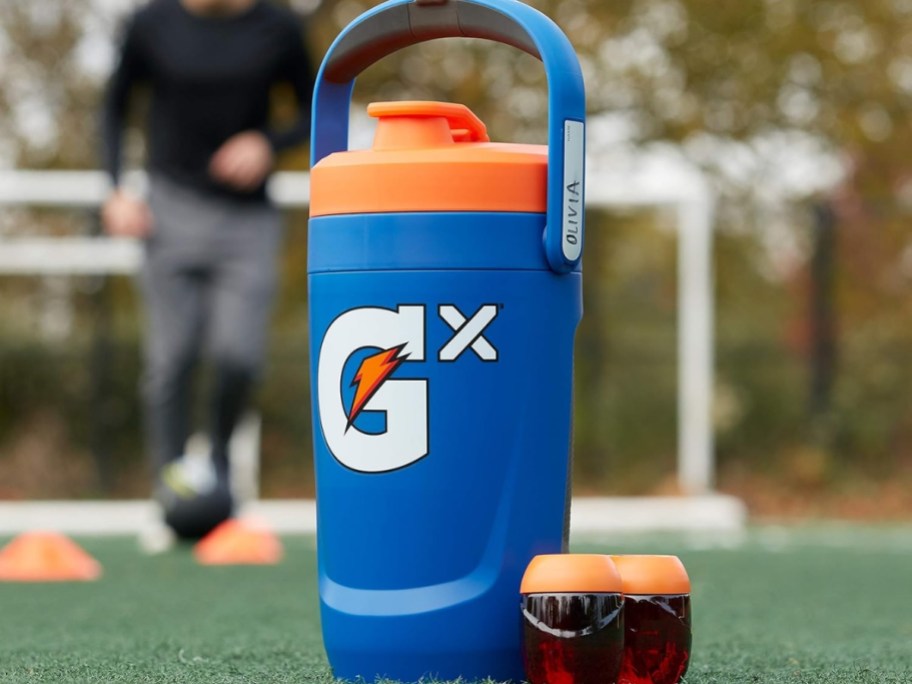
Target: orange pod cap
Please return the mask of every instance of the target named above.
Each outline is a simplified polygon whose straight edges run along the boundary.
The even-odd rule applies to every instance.
[[[595,554],[554,554],[536,556],[529,564],[523,577],[520,590],[521,594],[554,593],[622,593],[622,579],[610,556]]]
[[[613,555],[613,560],[620,573],[623,584],[623,594],[628,595],[678,595],[689,594],[691,590],[690,580],[683,564],[678,557],[669,555]]]

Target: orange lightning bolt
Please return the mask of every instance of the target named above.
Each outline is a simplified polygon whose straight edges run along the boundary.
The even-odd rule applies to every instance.
[[[406,359],[408,355],[399,356],[406,344],[402,344],[363,359],[350,385],[357,387],[352,405],[349,414],[346,431],[350,428],[366,404],[370,400],[385,381]]]

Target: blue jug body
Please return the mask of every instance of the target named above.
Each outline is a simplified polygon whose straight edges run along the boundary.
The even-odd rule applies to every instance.
[[[549,268],[540,245],[545,215],[525,213],[414,213],[326,216],[311,218],[309,280],[314,437],[317,492],[319,582],[324,643],[335,676],[349,679],[383,677],[415,682],[419,677],[523,679],[518,586],[527,563],[537,554],[561,552],[565,544],[570,439],[573,341],[581,312],[581,273],[557,274]]]
[[[523,680],[519,581],[533,556],[562,552],[566,542],[574,335],[581,315],[585,126],[585,99],[581,69],[568,39],[550,19],[518,0],[390,0],[358,16],[330,46],[317,76],[313,102],[311,210],[308,271],[319,587],[324,646],[336,677],[415,681],[420,677]],[[421,102],[372,104],[367,111],[379,119],[372,150],[348,150],[349,111],[355,78],[370,65],[401,48],[442,37],[472,37],[507,43],[542,60],[548,84],[548,146],[490,143],[484,123],[461,104]]]

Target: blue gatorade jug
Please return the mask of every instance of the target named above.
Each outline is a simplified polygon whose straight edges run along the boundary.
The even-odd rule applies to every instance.
[[[566,542],[574,335],[581,315],[585,95],[577,58],[564,34],[543,14],[515,0],[392,0],[365,13],[344,30],[328,51],[318,75],[314,111],[309,267],[311,360],[318,527],[319,586],[324,644],[335,676],[348,679],[386,677],[411,682],[421,677],[523,679],[519,580],[534,555],[560,553]],[[548,146],[490,143],[483,123],[463,105],[429,102],[374,103],[368,112],[379,120],[372,150],[347,151],[352,82],[366,67],[396,50],[429,39],[463,36],[488,39],[513,45],[543,60],[549,87]]]

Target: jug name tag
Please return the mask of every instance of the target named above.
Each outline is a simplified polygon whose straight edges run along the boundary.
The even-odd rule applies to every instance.
[[[564,183],[562,233],[561,245],[564,257],[567,261],[574,262],[580,257],[582,247],[581,230],[583,218],[584,196],[584,164],[585,126],[583,122],[567,120],[564,125]]]
[[[366,473],[381,473],[407,467],[429,454],[428,380],[419,378],[393,378],[395,371],[405,363],[418,363],[426,361],[426,305],[400,305],[395,309],[363,307],[345,311],[332,321],[322,341],[318,362],[317,395],[321,427],[327,447],[337,461],[349,469]],[[469,350],[483,362],[497,362],[499,352],[485,335],[485,331],[497,317],[501,305],[484,304],[468,318],[455,305],[443,304],[437,307],[437,315],[450,330],[451,336],[437,353],[437,361],[444,363],[455,362]]]

